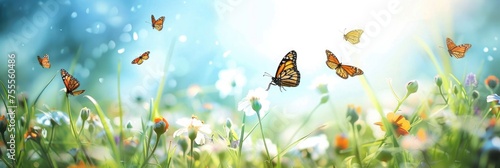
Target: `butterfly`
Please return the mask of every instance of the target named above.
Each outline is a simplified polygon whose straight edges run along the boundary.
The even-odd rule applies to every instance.
[[[279,65],[277,69],[276,73],[274,77],[267,73],[264,74],[264,76],[268,76],[272,78],[272,80],[269,84],[267,89],[265,90],[267,91],[269,90],[271,85],[276,85],[280,87],[280,92],[282,87],[285,91],[284,87],[295,87],[299,85],[300,81],[300,73],[297,68],[296,61],[297,57],[297,53],[293,50],[284,56]]]
[[[357,75],[362,75],[364,72],[360,69],[356,67],[349,65],[342,65],[337,58],[331,51],[327,50],[326,49],[327,58],[326,65],[331,69],[335,69],[337,75],[342,78],[346,80],[349,76],[353,77]]]
[[[446,40],[448,51],[451,57],[452,56],[453,56],[458,59],[464,57],[466,52],[471,46],[471,44],[462,44],[457,46],[450,38],[447,38]]]
[[[80,85],[79,81],[70,74],[64,69],[61,69],[61,76],[64,84],[66,88],[66,94],[72,94],[70,95],[76,96],[81,94],[85,92],[85,90],[79,90],[75,91]]]
[[[350,31],[346,34],[344,34],[344,39],[352,44],[358,44],[360,41],[360,37],[364,31],[360,29],[357,29],[355,30]]]
[[[145,52],[140,56],[134,59],[131,63],[134,64],[141,65],[145,59],[146,60],[149,59],[149,54],[150,52],[148,51],[146,52]]]
[[[37,56],[39,64],[44,68],[50,68],[51,66],[49,59],[49,55],[47,54],[46,53],[43,57]]]
[[[153,28],[159,31],[161,31],[163,29],[163,25],[165,17],[163,16],[161,16],[157,21],[153,15],[151,15],[152,25]]]

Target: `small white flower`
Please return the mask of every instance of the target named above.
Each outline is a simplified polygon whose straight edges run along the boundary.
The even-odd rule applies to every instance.
[[[194,116],[190,118],[182,118],[177,120],[176,123],[181,126],[183,127],[174,132],[173,136],[175,137],[180,136],[180,135],[185,133],[189,133],[190,130],[196,132],[196,137],[194,141],[199,145],[205,144],[205,136],[207,136],[211,135],[212,131],[208,126],[201,121],[195,116]]]
[[[488,95],[486,101],[489,102],[497,102],[497,104],[500,100],[500,96],[496,95],[498,94],[494,94],[492,95]]]
[[[316,136],[310,137],[297,144],[296,148],[299,150],[303,150],[312,149],[311,152],[311,158],[314,160],[320,159],[318,158],[323,155],[324,155],[326,151],[329,146],[329,143],[326,135],[325,134],[321,134]]]
[[[270,139],[265,138],[265,141],[268,148],[267,148],[269,152],[270,157],[272,158],[278,154],[277,147]],[[256,142],[255,147],[258,153],[266,153],[266,151],[264,143],[262,139],[257,139]]]
[[[266,99],[268,95],[268,92],[264,90],[265,89],[258,87],[260,88],[258,88],[254,90],[250,90],[245,98],[242,99],[238,104],[238,110],[240,111],[244,111],[247,116],[251,116],[255,114],[257,114],[256,113],[253,107],[252,108],[253,103],[257,101],[261,105],[260,114],[261,116],[266,112],[269,110],[270,102]]]
[[[229,95],[235,94],[240,94],[243,86],[246,84],[246,79],[244,75],[240,69],[227,69],[225,70],[221,70],[219,73],[219,79],[216,83],[215,85],[216,87],[219,91],[220,97],[223,98],[227,97]]]

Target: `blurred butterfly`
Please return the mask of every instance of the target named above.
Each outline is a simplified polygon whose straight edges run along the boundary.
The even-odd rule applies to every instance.
[[[448,51],[451,57],[452,56],[453,56],[458,59],[464,57],[466,52],[471,46],[471,44],[462,44],[457,46],[450,38],[447,38],[446,40]]]
[[[266,72],[263,76],[268,76],[272,78],[272,80],[269,84],[267,89],[265,90],[267,91],[269,90],[271,85],[276,85],[280,87],[280,92],[282,87],[285,91],[284,87],[295,87],[299,85],[300,81],[300,73],[297,68],[296,61],[297,57],[297,53],[293,50],[284,56],[279,65],[277,69],[276,73],[274,77],[270,75],[270,74]]]
[[[80,94],[84,93],[85,90],[76,90],[80,85],[79,81],[70,74],[64,69],[61,69],[61,74],[63,82],[66,88],[66,94],[70,94],[74,96],[80,95]]]
[[[161,16],[157,21],[153,15],[151,15],[152,25],[153,28],[159,31],[161,31],[162,30],[165,17],[163,16]]]
[[[148,51],[146,52],[145,52],[140,56],[134,59],[131,63],[134,64],[141,65],[145,59],[146,60],[150,58],[149,57],[150,52]]]
[[[360,42],[360,38],[362,34],[364,31],[360,29],[358,29],[350,31],[346,34],[344,34],[344,39],[352,44],[358,44]]]
[[[360,69],[356,67],[349,65],[342,65],[337,58],[331,51],[327,50],[326,49],[327,59],[326,64],[330,69],[334,69],[339,77],[346,79],[350,76],[353,77],[357,75],[362,75],[363,73],[364,72]]]
[[[46,53],[43,57],[37,56],[39,64],[44,68],[50,68],[51,66],[49,59],[49,55],[47,54]]]

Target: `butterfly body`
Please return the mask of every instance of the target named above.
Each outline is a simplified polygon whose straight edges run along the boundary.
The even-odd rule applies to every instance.
[[[346,79],[350,76],[353,77],[355,76],[364,74],[364,72],[359,68],[354,66],[348,65],[343,65],[338,59],[331,51],[327,50],[326,49],[327,59],[326,64],[330,69],[334,69],[339,77]]]
[[[144,61],[145,60],[149,59],[149,57],[150,51],[147,51],[145,52],[140,56],[134,59],[131,63],[134,64],[141,65]]]
[[[448,51],[448,52],[452,58],[453,57],[458,58],[456,59],[462,58],[466,55],[465,54],[470,47],[471,49],[471,44],[462,44],[457,46],[450,38],[447,38],[446,40]]]
[[[79,81],[70,74],[64,69],[61,69],[61,76],[66,89],[66,94],[69,94],[75,96],[79,95],[85,92],[85,90],[76,90],[80,85]]]
[[[40,65],[44,68],[50,68],[51,66],[49,59],[49,55],[47,54],[46,53],[43,57],[37,56],[37,58],[39,62]]]
[[[360,42],[360,38],[361,36],[364,31],[360,29],[356,29],[356,30],[349,31],[348,33],[344,34],[344,39],[352,44],[358,44]]]
[[[151,15],[151,20],[153,29],[155,29],[159,31],[161,31],[163,29],[163,25],[165,17],[163,16],[162,16],[156,20],[154,16],[155,15]]]
[[[282,88],[285,90],[284,87],[295,87],[299,85],[300,83],[300,73],[297,68],[296,62],[297,56],[296,52],[293,50],[284,56],[279,65],[276,72],[275,77],[271,76],[271,81],[268,86],[269,87],[265,90],[267,91],[269,90],[271,85],[275,85],[280,87],[280,92]],[[266,75],[270,76],[269,74]]]

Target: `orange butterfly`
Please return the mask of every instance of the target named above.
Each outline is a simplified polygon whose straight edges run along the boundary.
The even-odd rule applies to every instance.
[[[299,85],[300,81],[300,73],[297,68],[296,61],[297,57],[297,53],[293,50],[288,53],[288,54],[284,56],[279,65],[277,69],[276,73],[274,77],[267,73],[264,74],[264,76],[269,76],[273,79],[272,80],[269,84],[267,89],[265,90],[267,91],[269,90],[271,85],[276,85],[280,87],[280,92],[282,87],[285,91],[284,87],[295,87]]]
[[[51,66],[49,59],[49,55],[47,54],[46,53],[43,57],[37,56],[39,64],[44,68],[50,68]]]
[[[159,31],[161,31],[162,30],[165,17],[163,16],[161,16],[157,21],[153,15],[151,15],[152,25],[153,28]]]
[[[464,57],[466,52],[470,47],[471,49],[471,44],[462,44],[457,46],[450,38],[447,38],[446,40],[448,51],[451,57],[452,56],[453,56],[458,59]]]
[[[145,52],[140,56],[134,59],[131,63],[134,64],[140,65],[144,62],[142,61],[149,59],[149,57],[150,51],[146,51],[148,52]]]
[[[61,69],[61,74],[63,82],[66,88],[66,94],[70,94],[74,96],[80,95],[81,94],[85,92],[85,90],[79,90],[75,91],[80,85],[79,81],[70,74],[64,69]]]
[[[357,75],[362,75],[364,72],[360,69],[356,67],[349,65],[342,65],[342,64],[332,52],[328,50],[326,50],[327,58],[326,65],[331,69],[335,69],[337,75],[342,78],[346,80],[349,76],[353,77]]]

